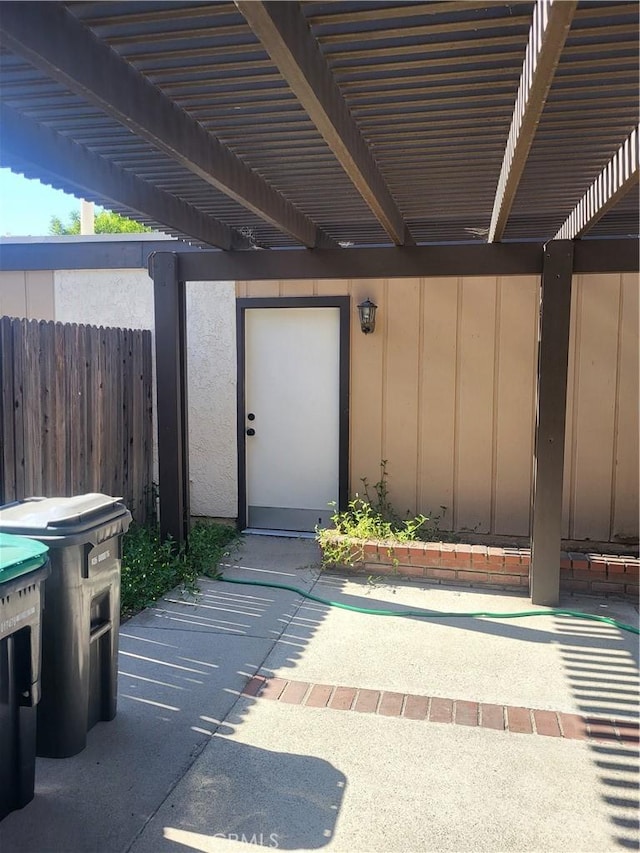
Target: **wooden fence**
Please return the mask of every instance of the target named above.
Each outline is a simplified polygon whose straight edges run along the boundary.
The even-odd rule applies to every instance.
[[[137,521],[144,522],[150,515],[152,496],[152,366],[150,332],[1,317],[0,326],[0,503],[32,496],[67,496],[95,491],[123,497]]]

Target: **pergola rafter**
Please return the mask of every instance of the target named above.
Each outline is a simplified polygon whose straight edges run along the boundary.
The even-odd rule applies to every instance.
[[[574,0],[538,0],[534,12],[519,87],[495,196],[488,236],[488,242],[498,241],[502,238],[533,141],[538,122],[542,113],[571,24],[577,4]]]
[[[591,228],[637,184],[639,179],[640,141],[640,127],[634,129],[612,158],[603,169],[561,227],[554,239],[574,239],[582,236]]]
[[[8,141],[0,147],[0,164],[35,170],[42,179],[55,183],[61,179],[71,184],[85,197],[97,194],[127,208],[154,222],[160,222],[197,241],[226,250],[252,248],[252,242],[240,233],[174,196],[139,178],[132,172],[122,169],[44,126],[40,126],[5,106],[0,104],[0,120]]]
[[[352,182],[396,245],[412,245],[414,241],[368,147],[352,117],[345,101],[296,2],[259,2],[255,0],[236,0],[236,4],[280,72]]]
[[[21,55],[35,66],[160,150],[205,181],[277,228],[291,235],[306,247],[333,246],[333,241],[316,225],[246,165],[224,145],[181,109],[59,4],[35,2],[30,4],[4,3],[0,23],[0,41],[4,46]]]

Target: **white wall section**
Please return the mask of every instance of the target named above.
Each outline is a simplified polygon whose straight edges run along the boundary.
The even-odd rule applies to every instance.
[[[188,282],[187,287],[187,300],[188,388],[191,500],[191,515],[236,518],[238,502],[237,468],[236,391],[237,384],[235,294],[235,282]]]

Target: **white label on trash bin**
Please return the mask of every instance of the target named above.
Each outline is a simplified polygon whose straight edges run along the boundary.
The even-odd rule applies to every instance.
[[[109,549],[108,549],[91,558],[91,566],[95,566],[107,559],[112,555]]]
[[[10,631],[26,619],[28,619],[36,613],[35,605],[1,622],[0,623],[0,634],[4,634]]]

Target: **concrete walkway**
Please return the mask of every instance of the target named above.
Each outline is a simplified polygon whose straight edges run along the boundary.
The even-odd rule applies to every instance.
[[[638,748],[632,741],[638,718],[637,637],[604,625],[563,617],[540,617],[510,621],[375,617],[329,608],[284,591],[204,581],[197,601],[172,595],[122,626],[118,717],[94,727],[84,753],[66,760],[38,759],[35,801],[0,822],[0,853],[137,853],[253,849],[258,845],[289,850],[380,851],[610,851],[638,848]],[[447,611],[532,609],[526,598],[411,584],[377,583],[318,573],[318,553],[313,541],[248,537],[225,570],[226,577],[292,584],[327,598],[366,607],[419,608]],[[629,603],[571,598],[564,605],[636,623],[638,611]]]

